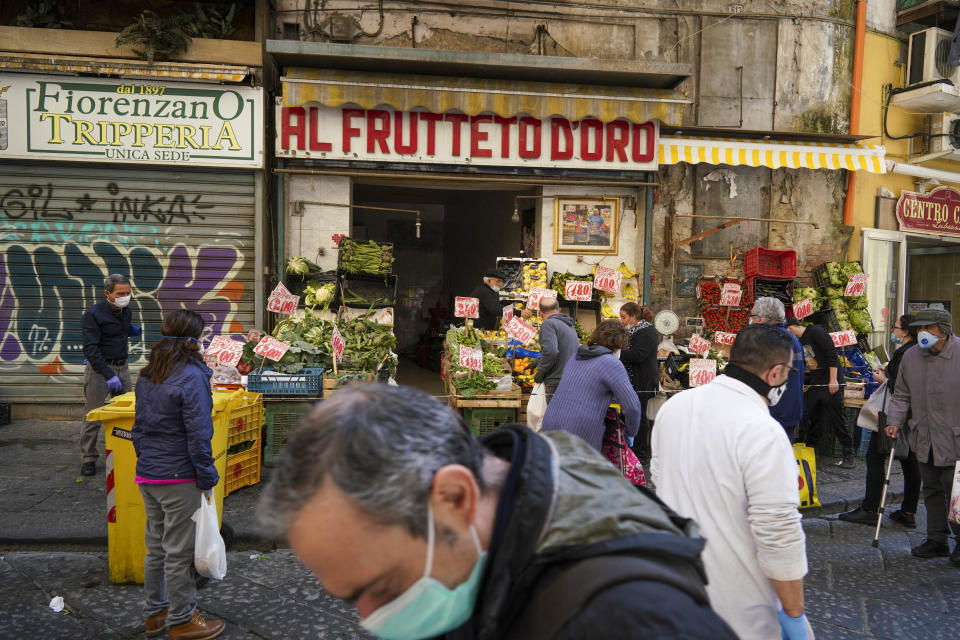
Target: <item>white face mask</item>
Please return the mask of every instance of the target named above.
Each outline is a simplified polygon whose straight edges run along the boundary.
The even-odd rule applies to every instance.
[[[117,307],[122,308],[126,307],[129,303],[131,299],[130,295],[125,296],[118,296],[113,299],[112,304]]]
[[[620,358],[621,350],[619,349],[615,351],[614,350],[613,355],[619,359]]]

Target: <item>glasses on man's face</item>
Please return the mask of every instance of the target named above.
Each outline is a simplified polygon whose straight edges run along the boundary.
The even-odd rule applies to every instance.
[[[798,372],[798,369],[794,367],[787,363],[780,363],[780,366],[782,366],[789,370],[790,373]]]

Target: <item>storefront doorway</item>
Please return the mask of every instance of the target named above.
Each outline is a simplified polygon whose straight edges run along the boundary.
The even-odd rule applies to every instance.
[[[480,282],[484,272],[495,267],[497,257],[514,257],[535,251],[536,203],[537,189],[524,186],[510,187],[495,183],[441,183],[430,181],[372,181],[356,180],[353,185],[354,214],[351,235],[354,239],[393,243],[397,293],[393,319],[399,357],[398,382],[435,391],[431,386],[439,385],[439,363],[442,337],[451,318],[453,296],[468,296]],[[420,211],[421,229],[417,238],[416,214],[386,211],[382,209],[405,209]]]

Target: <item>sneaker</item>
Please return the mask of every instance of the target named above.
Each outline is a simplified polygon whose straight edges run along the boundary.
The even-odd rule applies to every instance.
[[[81,476],[95,476],[96,472],[96,463],[91,461],[83,462],[81,466]]]
[[[851,469],[855,468],[855,462],[853,456],[843,456],[841,460],[839,460],[835,465],[844,469]]]
[[[164,631],[166,619],[168,613],[169,607],[167,607],[160,612],[147,618],[145,622],[146,637],[155,637],[161,635]]]
[[[877,525],[878,513],[866,510],[861,507],[859,507],[848,512],[839,514],[838,518],[844,521],[873,526]]]
[[[908,513],[901,510],[899,510],[889,515],[890,519],[909,529],[915,529],[917,525],[914,514]]]
[[[208,640],[216,637],[224,631],[225,627],[225,622],[221,620],[205,620],[198,610],[194,610],[191,620],[186,623],[170,627],[169,634],[169,640]]]
[[[950,555],[949,548],[946,543],[933,541],[928,539],[918,546],[913,548],[911,552],[915,557],[924,558],[944,557]]]

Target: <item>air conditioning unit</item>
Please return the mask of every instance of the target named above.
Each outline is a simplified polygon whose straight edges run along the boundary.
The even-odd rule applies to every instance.
[[[951,159],[960,159],[960,114],[948,113],[929,116],[930,125],[929,130],[931,135],[929,145],[929,153],[936,153],[951,152],[944,158]]]
[[[909,35],[909,56],[907,76],[907,86],[932,81],[947,80],[960,87],[960,67],[952,66],[947,64],[953,34],[949,31],[937,28],[929,28]]]

